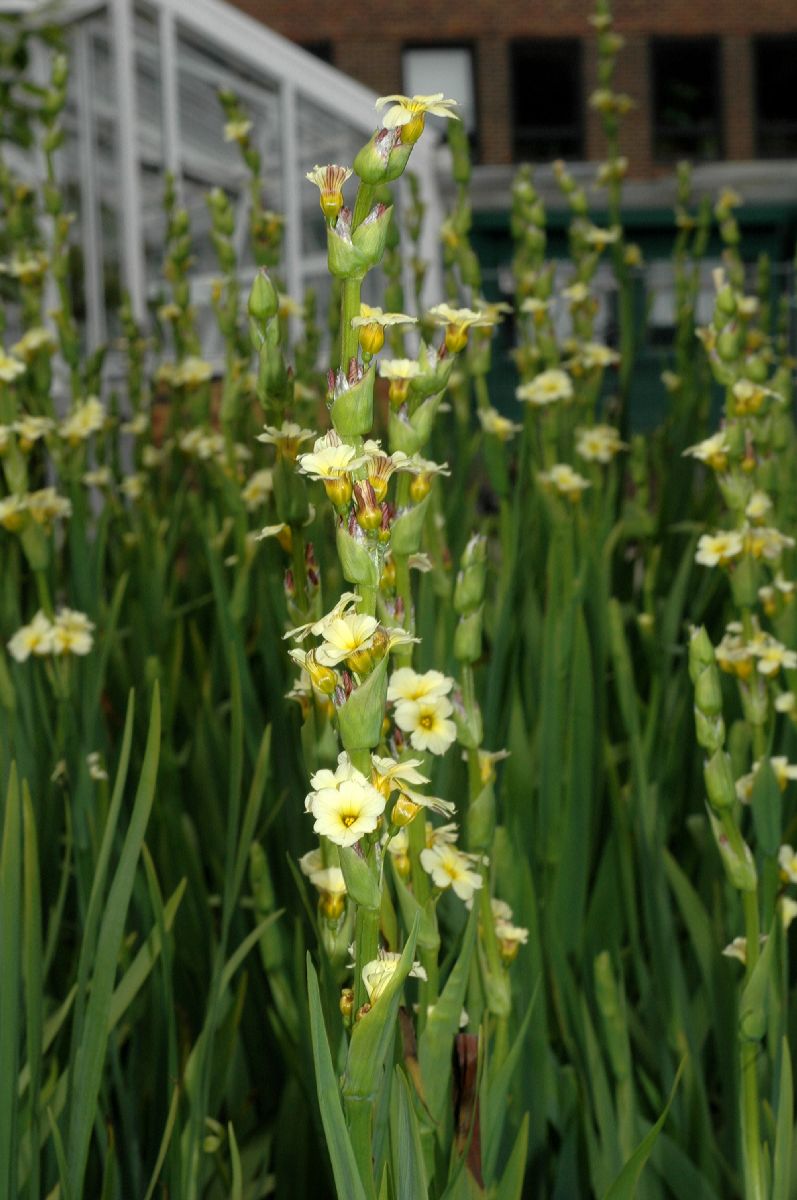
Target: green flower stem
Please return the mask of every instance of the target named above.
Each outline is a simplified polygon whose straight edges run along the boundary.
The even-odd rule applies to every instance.
[[[361,183],[358,190],[352,220],[352,232],[359,226],[368,215],[371,209],[374,195],[374,187],[368,184]]]
[[[380,910],[358,906],[355,919],[355,957],[354,992],[354,1013],[358,1012],[367,999],[367,993],[362,977],[363,966],[377,958],[379,945]]]
[[[744,1041],[741,1045],[741,1066],[742,1084],[741,1115],[742,1135],[744,1146],[745,1180],[745,1200],[765,1200],[764,1172],[761,1149],[760,1112],[756,1063],[759,1048],[756,1042]]]
[[[44,570],[37,570],[34,572],[39,602],[42,610],[48,618],[52,619],[54,613],[54,609],[51,596],[46,574]]]
[[[357,329],[352,329],[351,320],[360,316],[361,302],[360,298],[361,288],[361,280],[357,278],[345,279],[343,285],[341,307],[341,327],[340,331],[341,341],[340,368],[345,374],[350,360],[357,357],[358,351],[359,337]]]

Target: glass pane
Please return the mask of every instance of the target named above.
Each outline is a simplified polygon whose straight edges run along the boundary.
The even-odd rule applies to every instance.
[[[720,155],[719,83],[719,47],[717,39],[678,39],[654,42],[652,48],[653,64],[654,156],[663,161],[672,160],[683,155],[701,159],[717,159]]]
[[[413,48],[404,51],[402,58],[404,90],[407,95],[428,95],[443,91],[444,96],[458,101],[457,111],[463,122],[468,133],[474,133],[476,128],[472,57],[470,49],[466,47],[441,47]]]

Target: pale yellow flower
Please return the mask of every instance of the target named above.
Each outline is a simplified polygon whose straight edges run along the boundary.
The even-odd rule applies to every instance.
[[[102,466],[86,472],[81,479],[84,486],[102,488],[110,487],[112,483],[112,475],[109,466]]]
[[[755,490],[752,494],[745,508],[745,515],[752,523],[759,523],[765,519],[771,511],[773,506],[772,501],[766,493],[760,490]]]
[[[788,844],[784,844],[780,846],[778,853],[778,862],[782,878],[789,883],[797,883],[797,852]]]
[[[477,409],[477,415],[484,433],[495,436],[502,442],[506,442],[516,433],[522,431],[522,425],[513,422],[492,407]]]
[[[365,456],[359,453],[356,448],[343,442],[334,430],[316,440],[312,452],[301,454],[296,461],[298,470],[312,479],[322,481],[338,479],[360,467],[365,462]]]
[[[418,701],[446,695],[451,691],[454,681],[439,671],[433,670],[420,674],[407,667],[402,667],[393,672],[390,679],[387,694],[388,701]]]
[[[27,502],[26,497],[18,494],[12,494],[0,499],[0,526],[10,532],[15,532],[22,526],[27,508]]]
[[[185,359],[176,369],[174,373],[174,381],[178,386],[182,386],[188,389],[196,389],[213,378],[213,368],[211,364],[197,357],[192,356]]]
[[[135,502],[141,499],[144,493],[147,482],[146,476],[142,472],[138,472],[125,477],[120,482],[119,489],[122,494],[132,501]]]
[[[39,353],[45,351],[49,354],[55,351],[57,344],[55,337],[48,329],[41,327],[33,327],[26,331],[20,340],[11,347],[11,354],[29,363]]]
[[[25,373],[26,369],[24,362],[20,362],[19,359],[14,359],[10,354],[6,354],[5,349],[0,349],[0,379],[5,383],[13,383],[14,379],[18,379],[20,375]]]
[[[27,506],[34,520],[43,525],[48,525],[52,520],[69,518],[72,512],[72,504],[68,498],[59,496],[52,486],[29,493],[26,498]]]
[[[60,436],[74,446],[87,439],[94,433],[102,430],[106,421],[106,413],[104,407],[97,397],[91,396],[77,403],[72,410],[62,421],[59,427]]]
[[[273,489],[273,478],[271,469],[262,469],[252,475],[242,489],[241,496],[248,511],[254,511],[263,504]]]
[[[253,127],[253,122],[249,119],[238,119],[226,123],[224,127],[224,141],[242,144],[247,140],[249,134]]]
[[[48,417],[24,414],[12,424],[12,428],[20,440],[20,449],[29,450],[34,443],[44,438],[53,431],[55,424],[54,420]]]
[[[696,563],[709,567],[723,565],[732,559],[742,554],[744,547],[742,535],[737,531],[725,531],[715,534],[703,534],[699,539],[695,559]]]
[[[395,359],[391,360],[379,360],[379,373],[381,377],[390,380],[411,380],[417,377],[421,371],[420,364],[416,360],[402,359]]]
[[[573,386],[569,375],[563,370],[556,368],[551,368],[540,373],[532,380],[516,388],[516,398],[538,407],[545,406],[560,401],[569,401],[573,395]]]
[[[626,443],[621,441],[617,429],[613,426],[601,424],[588,429],[582,429],[577,432],[575,449],[577,454],[586,461],[592,461],[607,464],[622,450],[628,448]]]
[[[428,114],[457,120],[459,115],[451,110],[457,106],[457,101],[445,98],[443,92],[427,95],[417,95],[410,97],[396,94],[378,98],[375,105],[377,111],[388,105],[387,111],[380,116],[382,127],[390,129],[408,124],[418,118],[422,119]]]
[[[683,451],[683,455],[693,457],[709,466],[712,470],[723,471],[727,468],[730,449],[726,433],[722,430]]]
[[[481,875],[473,869],[473,861],[451,844],[441,843],[431,848],[424,848],[420,854],[421,864],[426,872],[430,874],[435,885],[441,889],[452,888],[457,896],[464,901],[472,899],[474,891],[481,888],[483,881]]]
[[[52,652],[53,640],[53,625],[43,612],[39,611],[28,625],[23,626],[15,633],[7,644],[9,652],[16,661],[21,663],[27,660],[31,654],[38,656],[48,655]]]
[[[352,613],[335,619],[326,625],[323,635],[324,640],[316,653],[317,660],[324,666],[332,667],[357,653],[370,648],[379,623],[376,618],[363,614]]]
[[[357,771],[352,770],[351,776],[338,782],[335,787],[324,787],[310,794],[307,806],[314,818],[314,831],[341,846],[352,845],[365,835],[374,831],[385,807],[385,798]]]
[[[268,425],[264,426],[264,432],[257,436],[258,441],[268,444],[272,444],[276,447],[278,455],[290,461],[295,460],[300,446],[303,442],[316,437],[314,431],[300,427],[297,423],[285,420],[279,428]]]
[[[563,497],[574,503],[579,501],[583,492],[591,486],[590,482],[578,473],[568,464],[554,464],[547,472],[538,472],[538,477],[543,485],[551,488]]]
[[[395,973],[401,958],[401,954],[382,950],[377,959],[366,963],[362,969],[362,978],[368,997],[369,1004],[373,1006],[384,992]],[[409,973],[409,977],[426,980],[427,976],[424,968],[418,962],[414,962]]]
[[[52,630],[52,651],[55,655],[70,654],[81,656],[87,655],[92,650],[94,625],[84,613],[67,608],[61,608],[56,615]]]
[[[351,328],[360,328],[374,324],[384,327],[402,324],[417,324],[417,318],[403,313],[385,312],[379,307],[373,307],[361,302],[360,315],[351,320]]]
[[[410,742],[414,749],[421,751],[427,750],[436,755],[444,754],[456,738],[456,727],[449,717],[453,710],[452,702],[444,695],[438,693],[415,700],[403,699],[396,704],[394,716],[397,726],[405,733],[410,734]]]

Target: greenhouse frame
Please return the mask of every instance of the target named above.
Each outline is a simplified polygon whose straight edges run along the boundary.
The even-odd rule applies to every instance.
[[[221,0],[109,0],[105,3],[69,0],[45,15],[68,29],[72,68],[62,161],[69,206],[76,214],[76,238],[84,258],[86,342],[93,349],[118,335],[117,312],[123,289],[129,294],[135,317],[143,320],[163,287],[161,258],[165,231],[163,196],[167,172],[174,176],[178,198],[189,212],[195,261],[191,279],[201,338],[210,359],[222,350],[210,303],[210,283],[218,274],[205,198],[212,187],[224,188],[236,212],[236,243],[243,275],[251,278],[255,268],[247,235],[247,174],[236,145],[224,139],[224,116],[216,95],[222,87],[234,91],[254,123],[253,137],[264,162],[264,207],[286,216],[282,276],[287,292],[297,300],[313,285],[321,306],[329,286],[323,222],[318,215],[318,193],[303,177],[316,163],[348,163],[375,128],[375,94]],[[440,296],[438,252],[432,235],[441,218],[441,203],[436,181],[434,140],[426,138],[412,157],[429,218],[424,225],[433,242],[421,247],[431,266],[426,282],[428,297]],[[4,10],[26,11],[19,3]]]

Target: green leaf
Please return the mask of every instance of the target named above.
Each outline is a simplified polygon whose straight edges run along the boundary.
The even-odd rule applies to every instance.
[[[793,1194],[791,1184],[792,1147],[794,1115],[793,1087],[791,1058],[788,1040],[784,1036],[781,1046],[780,1077],[776,1118],[773,1170],[773,1178],[771,1200],[789,1200]]]
[[[240,1155],[232,1122],[228,1122],[228,1133],[230,1153],[232,1169],[232,1185],[230,1195],[230,1200],[243,1200],[243,1178]]]
[[[757,1041],[763,1038],[766,1029],[768,996],[773,968],[775,937],[774,924],[749,979],[743,987],[739,1005],[739,1026],[742,1039]],[[778,915],[774,920],[781,920]]]
[[[506,1109],[506,1099],[530,1023],[539,990],[540,983],[538,979],[524,1018],[511,1049],[493,1079],[487,1079],[486,1090],[486,1102],[482,1109],[483,1134],[482,1143],[482,1161],[485,1180],[491,1181],[494,1173],[504,1125]]]
[[[684,1058],[678,1068],[666,1106],[658,1119],[638,1145],[618,1176],[613,1183],[606,1194],[604,1200],[633,1200],[640,1177],[669,1113],[686,1061]]]
[[[474,901],[457,960],[438,999],[429,1015],[420,1039],[418,1049],[427,1106],[435,1121],[440,1121],[451,1086],[451,1060],[453,1041],[458,1030],[467,987],[478,922],[478,900]]]
[[[751,805],[756,836],[762,851],[770,857],[776,857],[781,843],[782,819],[782,794],[769,758],[763,758],[755,773],[752,790]]]
[[[324,1132],[332,1166],[337,1194],[347,1200],[368,1200],[358,1170],[343,1114],[337,1080],[335,1075],[324,1022],[317,976],[308,952],[307,959],[307,978],[311,1035],[318,1098]]]
[[[30,1145],[35,1148],[39,1143],[39,1110],[38,1101],[42,1058],[43,1014],[42,935],[40,879],[37,837],[33,807],[27,784],[23,784],[23,857],[24,864],[23,951],[23,974],[25,987],[27,1052],[33,1102],[30,1106]],[[39,1156],[35,1151],[32,1155],[29,1189],[32,1200],[39,1196]]]
[[[524,1117],[508,1163],[496,1193],[495,1200],[520,1200],[522,1193],[525,1174],[529,1125],[529,1116],[527,1112]]]
[[[392,1175],[394,1182],[393,1193],[395,1200],[420,1200],[427,1196],[427,1185],[419,1125],[413,1106],[409,1084],[403,1070],[397,1065],[394,1069],[390,1108],[390,1134]]]
[[[11,1197],[17,1196],[17,1133],[18,1111],[17,1094],[19,1019],[21,988],[21,953],[22,830],[20,792],[16,766],[12,763],[7,790],[2,845],[0,852],[0,1195]]]
[[[168,1150],[177,1116],[180,1096],[179,1087],[175,1086],[173,1091],[172,1098],[163,1135],[150,1182],[143,1200],[152,1200]]]
[[[74,1062],[69,1111],[68,1158],[70,1187],[76,1196],[81,1196],[105,1057],[114,978],[139,856],[154,796],[160,750],[160,701],[157,684],[153,694],[150,723],[141,774],[130,821],[100,927],[84,1026]]]

